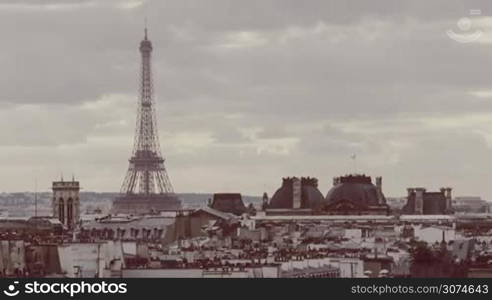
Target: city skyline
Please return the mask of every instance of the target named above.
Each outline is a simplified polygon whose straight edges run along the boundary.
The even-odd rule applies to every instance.
[[[383,177],[383,191],[388,196],[405,196],[407,186],[423,186],[434,189],[444,186],[452,186],[456,195],[477,195],[491,200],[492,190],[488,183],[492,142],[492,72],[488,66],[491,62],[492,24],[490,5],[483,1],[455,1],[445,9],[435,0],[427,7],[379,0],[367,7],[355,2],[314,1],[307,5],[292,1],[220,2],[205,5],[197,1],[0,1],[0,30],[6,41],[0,54],[4,75],[0,80],[0,134],[1,192],[33,190],[35,177],[42,192],[64,172],[67,179],[74,173],[85,190],[118,191],[124,175],[133,140],[138,89],[139,54],[136,48],[143,34],[144,18],[148,16],[149,30],[154,46],[154,81],[161,146],[176,193],[230,191],[251,195],[274,192],[284,176],[313,176],[318,178],[323,194],[332,186],[332,177],[354,172]],[[450,39],[445,33],[472,9],[481,8],[482,15],[472,20],[483,32],[481,39],[464,44]],[[355,152],[357,164],[351,157]]]

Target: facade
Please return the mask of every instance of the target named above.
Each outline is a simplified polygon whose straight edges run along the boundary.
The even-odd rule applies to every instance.
[[[171,211],[181,209],[181,200],[174,194],[165,194],[145,195],[129,194],[118,198],[113,201],[112,212],[115,214],[128,214],[139,215],[152,214],[164,211]]]
[[[167,244],[184,239],[203,236],[207,235],[205,228],[213,226],[217,223],[232,223],[236,220],[236,216],[230,213],[225,213],[208,207],[204,207],[193,211],[182,211],[161,215],[140,215],[136,216],[126,215],[111,215],[95,220],[88,221],[83,223],[80,228],[79,239],[92,242],[106,240],[143,241]]]
[[[451,188],[447,187],[448,188],[441,188],[439,192],[427,192],[425,188],[408,188],[407,203],[403,208],[403,214],[428,215],[438,215],[453,214]]]
[[[116,240],[134,241],[138,240],[145,241],[158,241],[165,240],[169,234],[170,235],[169,239],[173,238],[174,231],[172,229],[175,222],[175,217],[161,216],[107,216],[97,220],[86,222],[81,225],[80,232],[80,238],[85,241]]]
[[[196,210],[191,213],[187,217],[183,218],[183,222],[180,224],[176,223],[176,227],[180,232],[184,231],[180,228],[187,228],[184,232],[188,235],[182,237],[195,237],[207,235],[207,231],[217,228],[217,224],[227,224],[231,225],[237,222],[237,218],[234,214],[223,212],[209,207],[205,207]]]
[[[382,177],[376,177],[376,186],[372,182],[371,177],[363,175],[356,174],[344,176],[334,178],[333,182],[333,186],[327,194],[325,203],[322,207],[322,212],[333,215],[389,215],[389,206],[386,204],[386,200],[382,191]]]
[[[0,277],[6,276],[19,277],[25,272],[26,268],[25,254],[26,246],[24,241],[20,240],[0,240]]]
[[[0,234],[5,234],[14,233],[18,235],[28,235],[30,234],[42,236],[60,236],[63,232],[63,226],[61,222],[56,218],[50,216],[50,217],[10,218],[11,217],[4,218],[0,218]],[[0,240],[3,238],[0,235]]]
[[[69,229],[73,229],[78,223],[80,218],[80,202],[79,195],[80,187],[79,182],[74,180],[70,181],[64,181],[63,180],[59,181],[53,182],[52,186],[53,194],[52,204],[53,212],[53,216],[59,220],[65,227]]]
[[[467,196],[462,197],[455,197],[453,200],[453,208],[456,212],[473,213],[490,213],[490,204],[488,201],[484,200],[479,197]]]

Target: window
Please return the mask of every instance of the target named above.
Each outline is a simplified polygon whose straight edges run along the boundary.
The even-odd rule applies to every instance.
[[[73,223],[74,225],[73,214],[73,202],[72,198],[69,198],[67,202],[67,223],[70,227]]]
[[[64,224],[65,224],[64,204],[64,202],[63,198],[62,198],[59,199],[58,210],[58,217],[61,223]]]

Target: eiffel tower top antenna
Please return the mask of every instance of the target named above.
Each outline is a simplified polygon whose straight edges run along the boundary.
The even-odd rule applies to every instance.
[[[145,25],[144,29],[145,35],[144,39],[146,40],[148,39],[148,35],[147,22],[147,17],[145,17],[144,21]]]

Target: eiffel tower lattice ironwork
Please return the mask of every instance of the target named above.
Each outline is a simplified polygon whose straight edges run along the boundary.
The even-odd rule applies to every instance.
[[[129,167],[121,188],[121,193],[128,195],[154,196],[160,194],[174,194],[173,188],[164,165],[164,159],[161,154],[157,130],[155,106],[155,102],[153,96],[153,88],[151,62],[152,44],[147,35],[147,28],[145,28],[145,38],[140,42],[141,64],[140,93],[137,116],[134,145],[132,155],[129,161]]]

